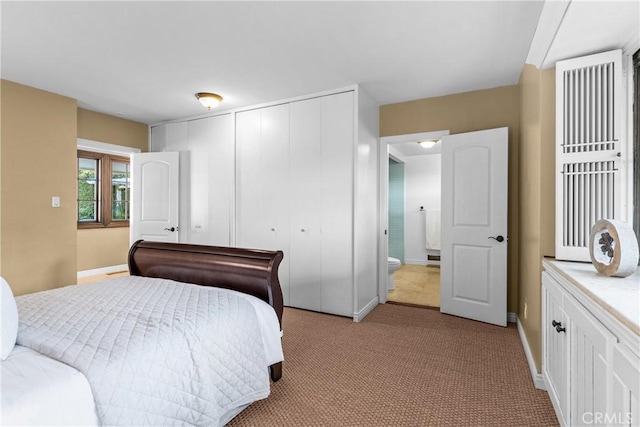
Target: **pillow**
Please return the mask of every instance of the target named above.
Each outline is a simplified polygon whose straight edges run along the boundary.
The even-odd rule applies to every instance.
[[[11,288],[4,278],[0,277],[0,324],[1,328],[0,345],[0,360],[5,360],[14,348],[16,342],[18,327],[18,314],[17,307]]]

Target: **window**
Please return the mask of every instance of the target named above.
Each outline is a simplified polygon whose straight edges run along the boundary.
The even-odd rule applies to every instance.
[[[78,228],[123,227],[129,226],[130,193],[130,171],[129,158],[86,151],[78,151],[78,168],[77,215]]]

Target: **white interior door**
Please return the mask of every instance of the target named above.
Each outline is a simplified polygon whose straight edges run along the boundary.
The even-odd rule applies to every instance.
[[[441,297],[441,312],[503,326],[507,324],[506,302],[507,282],[507,194],[508,172],[508,128],[488,130],[442,137],[442,202]]]
[[[131,155],[132,187],[130,232],[130,239],[132,243],[140,239],[156,241],[179,242],[178,218],[179,206],[179,152],[162,152],[160,153],[139,153]]]

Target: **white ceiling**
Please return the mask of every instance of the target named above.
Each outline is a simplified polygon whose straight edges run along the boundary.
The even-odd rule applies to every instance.
[[[640,47],[640,0],[608,1],[578,0],[550,0],[545,3],[536,30],[526,62],[534,65],[539,68],[554,68],[557,61],[616,49],[626,49],[628,53],[632,53]],[[429,154],[437,154],[441,152],[438,145],[426,151],[414,142],[392,145],[396,152],[405,157]]]
[[[227,110],[357,84],[372,95],[379,105],[515,84],[531,49],[537,48],[541,66],[553,66],[556,60],[612,49],[629,40],[637,44],[640,25],[640,1],[583,1],[579,0],[519,1],[355,1],[341,2],[285,1],[230,2],[206,1],[25,2],[0,0],[1,30],[0,77],[77,99],[80,107],[147,123],[201,115],[207,112],[195,99],[195,92],[212,91],[226,98],[218,110]]]
[[[199,115],[207,112],[194,98],[195,92],[208,91],[219,93],[226,99],[219,109],[231,109],[357,84],[361,85],[380,105],[517,83],[534,34],[543,3],[514,1],[326,2],[1,2],[1,78],[75,98],[81,107],[148,123]]]
[[[596,1],[574,0],[569,3],[560,25],[544,59],[543,68],[554,67],[557,61],[590,54],[631,46],[638,48],[640,37],[640,1],[636,0],[614,1]]]

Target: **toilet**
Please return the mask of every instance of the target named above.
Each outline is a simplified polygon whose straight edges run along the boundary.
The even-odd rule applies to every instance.
[[[401,264],[400,260],[396,259],[397,258],[388,257],[388,275],[389,273],[388,282],[388,290],[392,290],[395,289],[395,286],[393,278],[393,273],[400,268]]]

